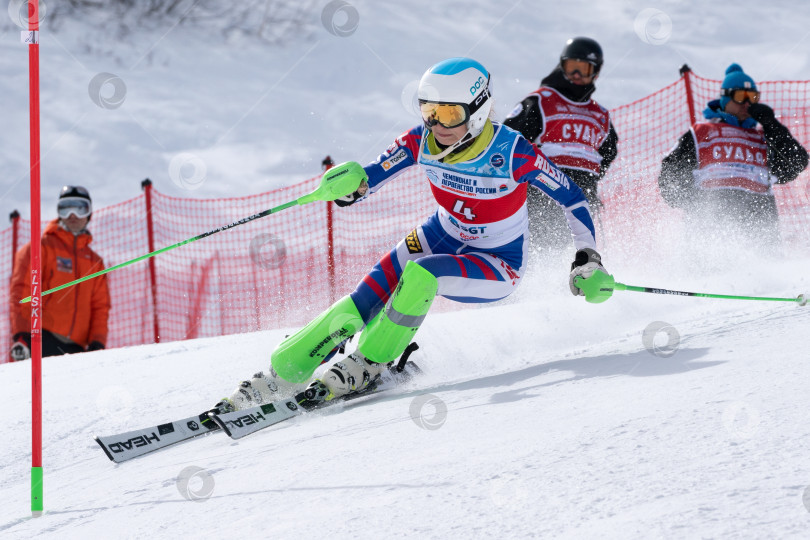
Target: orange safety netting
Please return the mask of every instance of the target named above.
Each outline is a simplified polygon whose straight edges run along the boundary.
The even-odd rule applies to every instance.
[[[325,201],[288,209],[209,236],[108,274],[112,300],[108,347],[178,340],[300,325],[306,323],[336,299],[350,292],[376,261],[436,208],[428,184],[416,167],[361,204],[338,210]],[[662,158],[692,123],[693,115],[700,119],[707,102],[718,97],[719,82],[688,74],[647,98],[614,109],[610,114],[620,138],[619,154],[599,190],[605,205],[598,225],[599,245],[612,259],[638,252],[660,254],[676,245],[682,221],[680,211],[671,209],[659,196],[657,179]],[[292,187],[246,197],[210,200],[173,198],[162,194],[147,184],[142,196],[116,205],[95,210],[89,227],[94,237],[92,247],[112,266],[232,223],[310,193],[318,184],[319,176]],[[763,102],[772,106],[780,120],[806,148],[810,146],[810,81],[759,83]],[[805,171],[792,183],[775,187],[785,245],[806,248],[810,245],[810,171]],[[30,240],[30,222],[17,217],[10,228],[0,231],[0,274],[9,282],[14,251]],[[0,319],[0,363],[5,362],[11,342],[8,316]],[[436,308],[440,310],[463,306],[437,300]],[[0,301],[8,305],[8,287],[2,287]],[[154,242],[149,242],[150,218]]]

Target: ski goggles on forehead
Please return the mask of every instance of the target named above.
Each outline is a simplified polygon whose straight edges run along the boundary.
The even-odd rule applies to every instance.
[[[746,100],[753,104],[758,102],[760,97],[759,91],[748,89],[726,89],[723,94],[727,96],[733,101],[739,104],[743,104]]]
[[[420,101],[420,110],[423,121],[429,127],[439,124],[447,128],[453,128],[464,124],[469,120],[470,114],[468,106],[463,104],[453,103],[440,103]]]
[[[593,75],[595,71],[595,65],[589,62],[577,59],[567,58],[562,61],[561,68],[566,75],[570,76],[577,72],[583,77],[589,77]]]
[[[60,218],[66,219],[72,214],[73,214],[80,218],[88,217],[92,212],[92,205],[90,201],[84,198],[72,197],[67,197],[59,200],[57,206],[57,212]]]

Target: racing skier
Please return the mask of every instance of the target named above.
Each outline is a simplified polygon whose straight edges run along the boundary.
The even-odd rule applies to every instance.
[[[577,251],[569,274],[569,287],[574,295],[584,294],[574,283],[575,276],[589,277],[597,269],[604,270],[596,249],[594,227],[586,198],[580,188],[519,133],[489,119],[492,102],[489,72],[477,61],[467,58],[450,58],[429,68],[420,80],[418,95],[423,123],[401,135],[383,154],[365,167],[349,162],[345,174],[355,174],[359,187],[354,193],[335,201],[340,207],[349,205],[374,194],[411,167],[422,167],[439,208],[380,260],[349,295],[343,297],[298,332],[286,338],[272,353],[270,370],[242,383],[231,396],[219,402],[213,410],[221,413],[242,409],[290,396],[306,389],[308,396],[326,401],[364,388],[381,373],[385,365],[398,358],[412,340],[437,294],[459,302],[493,302],[509,296],[518,286],[526,270],[528,234],[527,189],[538,189],[562,207]],[[332,357],[340,345],[363,329],[355,352],[330,365],[320,377],[310,381],[316,369]]]

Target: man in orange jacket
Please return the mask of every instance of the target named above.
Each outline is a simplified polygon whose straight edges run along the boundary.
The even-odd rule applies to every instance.
[[[51,356],[103,349],[107,340],[110,299],[106,274],[97,278],[43,297],[42,322],[42,356]],[[42,236],[42,291],[47,290],[104,269],[103,259],[89,247],[93,236],[85,229],[92,215],[92,202],[86,189],[80,186],[64,186],[60,194],[57,206],[58,218],[49,223]],[[29,295],[31,290],[30,271],[30,242],[16,253],[10,289],[10,306],[11,326],[14,342],[10,352],[12,362],[30,358],[30,331],[31,303],[20,304],[19,300]]]

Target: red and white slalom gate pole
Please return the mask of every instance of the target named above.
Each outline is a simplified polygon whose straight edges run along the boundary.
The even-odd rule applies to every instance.
[[[41,362],[42,358],[41,313],[41,273],[40,158],[39,70],[39,0],[28,0],[28,31],[22,33],[23,41],[28,45],[29,59],[29,105],[30,127],[30,195],[31,229],[31,353],[32,379],[32,458],[31,481],[31,512],[35,517],[41,515],[43,510],[42,428]]]

